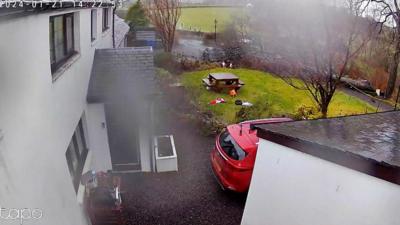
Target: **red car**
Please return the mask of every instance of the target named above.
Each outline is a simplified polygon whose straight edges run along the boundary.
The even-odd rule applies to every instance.
[[[265,119],[252,121],[248,121],[233,125],[228,126],[221,134],[217,136],[215,147],[211,154],[211,158],[212,168],[215,175],[222,188],[238,192],[246,192],[249,188],[257,151],[259,139],[257,136],[257,130],[251,129],[251,125],[285,122],[293,121],[288,118],[274,118],[272,119]]]

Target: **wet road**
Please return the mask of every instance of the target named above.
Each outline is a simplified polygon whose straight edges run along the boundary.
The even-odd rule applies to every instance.
[[[174,48],[173,53],[185,55],[183,56],[199,59],[201,59],[203,53],[206,48],[212,47],[214,46],[204,44],[202,38],[197,36],[192,35],[194,36],[189,36],[181,37],[178,42]]]

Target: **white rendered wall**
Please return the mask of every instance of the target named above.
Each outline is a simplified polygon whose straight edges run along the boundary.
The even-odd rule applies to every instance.
[[[151,169],[151,164],[152,158],[151,160],[152,155],[151,154],[152,148],[151,144],[149,140],[151,140],[151,137],[149,137],[149,133],[150,133],[148,125],[141,124],[140,126],[139,133],[139,139],[140,155],[141,171],[146,172],[151,172],[152,168]]]
[[[105,115],[104,104],[88,104],[86,111],[87,119],[87,123],[89,138],[89,143],[90,141],[89,147],[93,155],[93,160],[91,164],[90,169],[97,171],[95,172],[102,171],[106,172],[108,170],[112,170],[111,158],[110,153],[108,138]]]
[[[82,225],[87,223],[78,201],[67,166],[65,152],[80,118],[86,106],[86,96],[95,47],[112,47],[111,27],[106,34],[100,34],[102,29],[98,29],[98,40],[92,44],[90,38],[90,10],[55,11],[5,20],[0,19],[0,128],[4,136],[0,141],[0,207],[7,208],[37,208],[43,210],[43,217],[40,221],[30,220],[23,224],[58,225]],[[68,12],[78,12],[79,40],[77,44],[79,48],[80,56],[53,84],[50,68],[49,43],[49,16]],[[0,224],[19,224],[19,220],[13,223],[6,223],[2,220]],[[98,24],[101,28],[101,16],[98,16]]]
[[[242,221],[242,225],[377,225],[400,225],[400,186],[376,178],[320,159],[261,139],[258,151],[255,167]]]

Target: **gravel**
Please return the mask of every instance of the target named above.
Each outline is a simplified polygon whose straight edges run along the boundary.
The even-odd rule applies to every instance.
[[[174,135],[175,142],[178,156],[178,172],[158,173],[141,173],[127,174],[123,175],[123,181],[124,201],[126,204],[126,211],[130,224],[141,225],[174,224],[172,225],[206,224],[231,225],[240,224],[246,199],[246,194],[240,194],[223,191],[215,179],[211,169],[210,158],[210,153],[214,144],[214,137],[206,137],[200,134],[200,130],[195,123],[179,118],[168,110],[159,110],[163,112],[162,125],[159,129],[160,134],[170,134]],[[176,102],[165,101],[170,109],[178,110],[181,108],[176,103],[181,104],[178,94],[172,97]]]

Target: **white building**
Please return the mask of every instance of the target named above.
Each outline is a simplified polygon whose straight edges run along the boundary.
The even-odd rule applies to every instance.
[[[257,126],[260,141],[254,171],[242,221],[242,225],[259,225],[263,224],[284,225],[335,225],[340,224],[347,225],[395,225],[400,224],[400,217],[398,213],[400,206],[400,112],[389,112],[376,114],[321,120],[293,122]]]
[[[113,38],[115,31],[113,25],[113,9],[111,3],[103,3],[101,8],[92,8],[84,2],[83,7],[74,7],[70,4],[65,4],[61,7],[38,6],[34,9],[29,5],[9,9],[4,5],[0,6],[0,214],[0,224],[20,224],[19,220],[14,218],[17,209],[28,209],[39,217],[25,220],[22,224],[59,225],[83,225],[88,223],[82,204],[83,188],[79,183],[82,172],[92,169],[99,171],[105,171],[113,169],[109,145],[109,139],[103,102],[87,103],[88,89],[96,50],[123,47],[127,25],[119,24],[125,31],[118,31],[118,39]],[[138,151],[145,145],[144,161],[137,169],[147,171],[151,160],[146,160],[145,156],[150,154],[147,144],[142,141]],[[151,49],[145,49],[145,54],[151,55]]]

